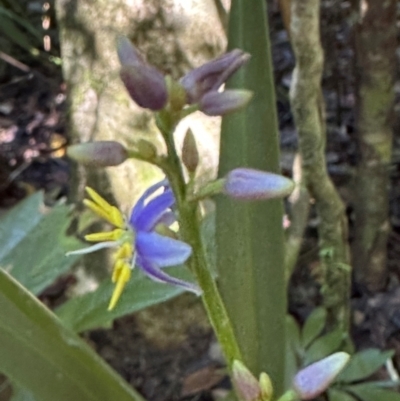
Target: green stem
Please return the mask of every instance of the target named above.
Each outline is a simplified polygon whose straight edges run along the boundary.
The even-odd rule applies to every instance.
[[[179,205],[180,217],[180,228],[183,239],[191,245],[193,249],[193,254],[190,262],[191,268],[194,273],[203,292],[203,301],[212,325],[226,357],[229,369],[230,369],[234,360],[242,360],[241,354],[225,307],[215,282],[207,265],[205,254],[200,232],[197,209],[197,204],[192,203]]]
[[[167,158],[162,167],[167,176],[171,186],[175,194],[177,207],[179,212],[180,228],[181,235],[183,240],[192,246],[193,252],[189,262],[190,268],[195,275],[199,284],[203,291],[202,299],[211,323],[213,327],[227,361],[228,367],[230,370],[234,360],[242,360],[241,354],[230,320],[214,279],[213,278],[206,259],[205,252],[201,236],[198,215],[198,206],[197,202],[188,202],[186,195],[186,186],[181,164],[176,151],[172,133],[175,126],[173,123],[169,128],[172,131],[168,132],[162,129],[168,152]]]

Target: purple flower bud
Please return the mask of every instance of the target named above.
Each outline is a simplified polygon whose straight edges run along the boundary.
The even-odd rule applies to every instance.
[[[122,66],[128,65],[133,66],[140,66],[146,64],[140,54],[127,37],[122,36],[117,39],[117,51],[120,62]]]
[[[154,68],[148,65],[137,68],[130,66],[123,66],[120,71],[120,76],[131,98],[141,107],[153,110],[160,110],[167,104],[167,92],[163,76]]]
[[[180,81],[180,82],[185,89],[187,94],[187,99],[189,103],[196,103],[202,98],[204,94],[210,91],[217,91],[220,86],[243,65],[249,60],[250,55],[238,49],[235,49],[187,73]]]
[[[127,150],[118,142],[112,141],[99,141],[97,142],[91,142],[72,145],[67,148],[67,155],[71,158],[82,164],[91,166],[100,167],[115,166],[124,162],[128,156]]]
[[[347,363],[349,361],[350,355],[344,352],[338,352],[308,366],[297,373],[293,381],[293,386],[295,391],[302,400],[309,400],[313,399],[325,391],[334,380]]]
[[[201,99],[199,103],[199,109],[205,113],[206,115],[213,116],[223,115],[237,111],[243,108],[248,104],[254,94],[250,91],[246,90],[226,90],[223,92],[211,91],[206,93]]]
[[[258,381],[248,369],[244,364],[237,360],[235,360],[232,367],[232,380],[238,394],[241,400],[246,401],[259,401],[261,396],[261,390],[260,385]]]
[[[229,172],[225,179],[224,193],[236,199],[251,200],[257,200],[279,198],[289,195],[294,190],[294,184],[292,180],[280,175],[253,169],[247,168],[238,168]]]
[[[166,83],[163,75],[155,68],[145,62],[138,52],[127,38],[122,37],[118,39],[117,51],[122,67],[120,71],[120,76],[132,99],[141,107],[153,110],[160,110],[166,105],[168,96]]]

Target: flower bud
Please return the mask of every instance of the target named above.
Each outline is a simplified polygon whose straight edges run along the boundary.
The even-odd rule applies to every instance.
[[[197,103],[202,98],[204,94],[210,91],[217,91],[220,86],[243,65],[249,60],[250,55],[238,49],[235,49],[215,59],[210,61],[199,67],[187,73],[180,81],[182,85],[186,90],[188,103]]]
[[[72,145],[67,148],[67,155],[79,163],[90,166],[100,167],[115,166],[124,162],[128,156],[128,152],[119,142],[111,141],[100,141],[96,142],[91,142]]]
[[[205,113],[206,115],[213,116],[223,115],[237,111],[243,108],[248,104],[254,94],[250,91],[246,90],[226,90],[222,92],[212,91],[208,92],[200,99],[199,104],[199,109]]]
[[[145,62],[137,50],[133,46],[127,37],[122,37],[118,39],[117,50],[122,67],[120,71],[120,76],[131,98],[141,107],[153,110],[160,110],[166,105],[168,96],[167,89],[164,77],[157,69]]]
[[[120,62],[122,66],[126,65],[135,66],[139,67],[145,63],[142,57],[135,47],[133,46],[131,42],[127,37],[122,36],[117,39],[117,52]]]
[[[178,82],[172,79],[171,76],[166,76],[165,78],[168,94],[169,107],[174,111],[181,111],[186,104],[186,94],[185,90],[182,85]]]
[[[186,133],[185,136],[182,149],[182,161],[185,166],[189,172],[193,173],[196,171],[199,161],[199,156],[195,138],[191,129],[189,128]]]
[[[167,91],[163,75],[152,66],[144,65],[139,68],[137,68],[130,66],[123,66],[120,71],[120,77],[126,88],[131,98],[141,107],[156,111],[163,109],[167,102]]]
[[[154,160],[157,156],[157,150],[156,146],[152,143],[148,141],[143,139],[139,139],[135,144],[137,150],[141,157],[145,160]]]
[[[261,390],[259,382],[257,380],[244,364],[237,360],[234,360],[232,368],[232,380],[240,398],[240,400],[245,401],[259,401],[261,396]]]
[[[313,399],[325,391],[349,361],[350,355],[344,352],[338,352],[308,366],[297,373],[293,381],[293,389],[302,400],[309,400]]]
[[[273,386],[270,378],[268,374],[264,372],[263,371],[260,375],[259,384],[260,382],[261,394],[261,400],[264,401],[268,401],[272,400],[273,394]]]
[[[257,200],[279,198],[285,197],[291,193],[294,187],[293,181],[283,176],[276,174],[248,168],[238,168],[229,172],[225,179],[224,188],[224,193],[236,199],[251,200]]]

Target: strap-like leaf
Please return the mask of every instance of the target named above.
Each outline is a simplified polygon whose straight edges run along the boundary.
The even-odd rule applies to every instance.
[[[44,401],[107,401],[111,400],[126,401],[144,401],[141,397],[137,394],[115,373],[102,360],[89,346],[70,330],[64,328],[57,318],[8,274],[0,268],[0,308],[1,312],[0,327],[0,371],[4,372],[8,377],[30,391],[37,400]]]

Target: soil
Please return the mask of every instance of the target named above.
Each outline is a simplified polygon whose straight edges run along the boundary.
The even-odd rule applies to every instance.
[[[48,31],[53,47],[50,53],[38,59],[14,45],[9,55],[13,58],[5,64],[0,77],[0,209],[10,208],[30,193],[39,189],[44,190],[48,205],[68,194],[69,164],[64,155],[68,140],[66,90],[60,67],[49,62],[49,56],[58,57],[57,27],[50,7],[51,25]],[[159,347],[145,339],[134,316],[128,316],[115,321],[113,329],[100,329],[86,333],[85,337],[103,358],[150,401],[174,401],[181,400],[212,401],[216,394],[226,394],[229,386],[213,335],[208,329],[194,327],[188,331],[186,338],[180,345],[167,349]],[[351,186],[358,155],[354,127],[354,87],[352,69],[353,56],[350,33],[349,10],[345,2],[324,1],[322,8],[323,45],[329,45],[330,50],[327,54],[323,87],[327,110],[327,159],[329,171],[347,205],[350,228],[353,221],[352,209]],[[396,350],[395,363],[400,366],[400,299],[399,280],[400,232],[399,139],[395,138],[394,160],[390,170],[392,182],[390,210],[392,231],[388,246],[389,254],[388,267],[390,274],[386,292],[371,296],[354,287],[352,297],[354,318],[353,337],[356,347],[360,349],[370,346]],[[288,38],[283,26],[277,5],[273,3],[269,8],[280,125],[283,170],[290,175],[292,160],[297,147],[297,139],[289,106],[288,93],[294,61]],[[314,270],[318,255],[315,220],[311,215],[298,265],[292,280],[289,295],[289,310],[301,323],[320,300]],[[41,297],[51,304],[57,304],[73,281],[72,277],[65,277],[47,290]],[[40,25],[42,8],[32,11],[32,20]],[[395,127],[399,127],[399,97],[397,92]]]

